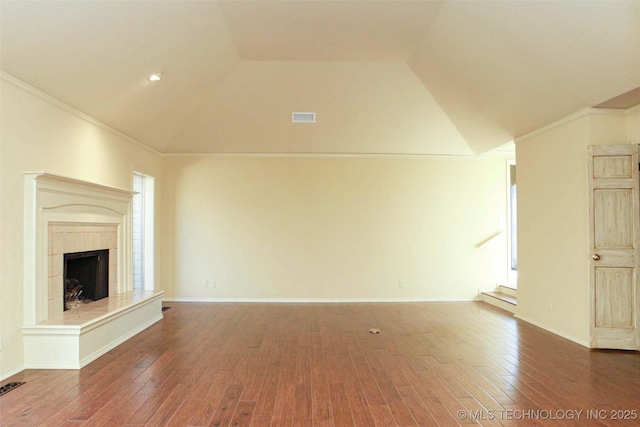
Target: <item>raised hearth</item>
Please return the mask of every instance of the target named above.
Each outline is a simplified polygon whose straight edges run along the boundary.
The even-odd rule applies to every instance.
[[[31,369],[79,369],[130,338],[162,319],[162,299],[164,291],[130,291],[114,297],[108,297],[76,309],[67,311],[57,317],[46,320],[37,325],[23,326],[25,357],[25,367]]]

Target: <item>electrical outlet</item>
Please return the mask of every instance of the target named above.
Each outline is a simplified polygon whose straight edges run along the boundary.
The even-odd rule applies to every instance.
[[[215,280],[210,280],[209,283],[209,287],[211,288],[215,288],[216,286]]]
[[[399,288],[405,288],[405,282],[403,281],[399,281],[398,286],[399,284]]]
[[[202,286],[203,288],[207,288],[208,286],[208,281],[203,281]]]

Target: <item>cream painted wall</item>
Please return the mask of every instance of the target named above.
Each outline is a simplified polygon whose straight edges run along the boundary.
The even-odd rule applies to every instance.
[[[166,159],[166,207],[176,209],[165,214],[164,233],[170,239],[162,257],[169,261],[166,299],[185,300],[289,300],[463,300],[476,298],[479,289],[494,289],[497,280],[503,280],[506,269],[505,241],[501,240],[482,251],[475,246],[505,226],[506,161],[500,158],[284,157],[215,157],[174,157]],[[215,280],[215,289],[201,287],[204,280]]]
[[[633,143],[640,144],[640,105],[629,110],[628,119],[628,139]]]
[[[48,97],[35,95],[16,86],[8,77],[0,81],[1,98],[0,177],[1,215],[0,231],[2,238],[0,242],[0,314],[2,350],[0,354],[0,378],[22,368],[22,327],[23,228],[23,171],[44,171],[102,184],[131,189],[131,173],[134,168],[156,176],[160,184],[162,161],[159,156],[102,127],[97,126],[64,108],[47,101]]]
[[[584,345],[589,345],[589,262],[587,184],[587,146],[599,144],[624,144],[630,142],[628,130],[633,122],[637,122],[640,115],[628,115],[623,112],[606,112],[594,110],[557,125],[549,127],[530,136],[516,140],[516,154],[518,173],[518,301],[516,316]]]

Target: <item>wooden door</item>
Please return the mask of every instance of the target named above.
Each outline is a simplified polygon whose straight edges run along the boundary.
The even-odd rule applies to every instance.
[[[640,259],[638,248],[639,236],[639,210],[638,145],[621,145],[589,146],[589,198],[590,220],[590,249],[591,348],[627,349],[640,349],[638,306],[640,299],[638,283],[638,263]]]

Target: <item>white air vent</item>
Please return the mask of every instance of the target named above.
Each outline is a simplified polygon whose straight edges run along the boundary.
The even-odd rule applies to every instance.
[[[292,122],[295,123],[315,123],[316,119],[315,114],[315,112],[293,112],[292,115]]]

